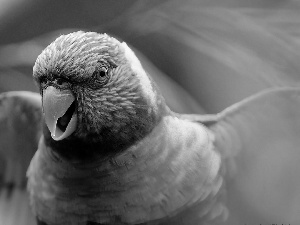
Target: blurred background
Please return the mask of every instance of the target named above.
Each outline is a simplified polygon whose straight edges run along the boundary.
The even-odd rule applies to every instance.
[[[298,0],[184,0],[138,0],[84,0],[43,0],[0,0],[0,92],[15,90],[25,90],[38,91],[32,80],[32,68],[37,57],[45,47],[59,35],[78,30],[94,31],[109,33],[126,42],[137,50],[144,66],[158,83],[169,105],[174,111],[188,113],[215,113],[261,90],[276,86],[298,86],[300,81],[300,4]],[[2,177],[0,197],[0,225],[34,224],[28,205],[25,189],[20,180],[24,179],[25,171],[19,166],[4,155],[0,160],[0,173]],[[262,215],[260,222],[265,221]]]

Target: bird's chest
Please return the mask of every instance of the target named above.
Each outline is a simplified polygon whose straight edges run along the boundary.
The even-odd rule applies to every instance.
[[[98,218],[103,218],[108,217],[108,212],[112,210],[106,202],[112,202],[113,199],[117,199],[117,194],[106,195],[110,192],[114,194],[114,190],[106,190],[106,186],[100,181],[113,183],[112,179],[109,182],[107,178],[99,179],[98,178],[105,175],[98,173],[99,177],[91,175],[97,171],[83,171],[77,170],[71,166],[67,165],[63,162],[55,160],[47,152],[42,139],[39,146],[39,149],[32,160],[27,173],[28,179],[28,189],[30,196],[31,205],[36,216],[46,223],[48,225],[58,225],[62,224],[79,225],[85,225],[89,221],[102,221]]]
[[[170,128],[162,125],[161,132],[154,132],[140,144],[129,149],[124,153],[104,163],[94,171],[79,171],[59,161],[55,161],[45,153],[45,146],[42,140],[28,170],[28,188],[33,209],[37,216],[50,225],[68,224],[73,225],[84,225],[91,221],[101,224],[161,224],[165,225],[172,224],[182,224],[189,225],[195,224],[191,218],[199,218],[199,213],[207,211],[205,207],[210,205],[222,182],[218,179],[219,155],[214,152],[206,131],[199,125],[186,130],[181,128],[188,125],[179,123]],[[194,140],[197,135],[203,135],[202,139]]]

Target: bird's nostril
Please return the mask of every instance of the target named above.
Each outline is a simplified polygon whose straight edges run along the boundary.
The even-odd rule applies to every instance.
[[[65,80],[61,78],[57,78],[56,80],[56,84],[61,85],[63,85],[65,82]]]

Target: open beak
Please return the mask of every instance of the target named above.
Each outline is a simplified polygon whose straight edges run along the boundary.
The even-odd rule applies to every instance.
[[[75,111],[75,99],[73,95],[70,90],[60,90],[52,86],[48,86],[43,92],[43,110],[46,124],[48,128],[51,133],[52,138],[57,141],[65,138],[72,134],[76,130],[77,122],[77,115]]]

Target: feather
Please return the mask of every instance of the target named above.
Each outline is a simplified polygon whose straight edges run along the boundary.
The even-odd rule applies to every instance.
[[[268,224],[277,223],[296,224],[300,222],[300,217],[295,213],[295,209],[299,208],[299,191],[298,187],[300,180],[298,175],[300,171],[298,163],[300,155],[298,147],[300,143],[298,138],[300,133],[299,113],[300,99],[300,92],[298,88],[281,88],[270,90],[257,94],[231,106],[215,116],[208,121],[204,121],[215,135],[217,151],[221,154],[222,158],[223,166],[222,170],[225,175],[226,185],[227,197],[230,215],[227,224],[236,224],[245,223],[246,220],[248,224],[264,223]],[[184,115],[183,118],[192,121],[203,122],[203,116],[197,115]]]
[[[30,92],[15,91],[17,92],[8,92],[0,94],[0,147],[1,145],[0,151],[1,159],[4,160],[7,168],[1,171],[5,172],[4,177],[4,183],[12,183],[18,186],[26,184],[26,170],[37,148],[37,144],[41,134],[41,121],[42,117],[41,112],[41,100],[39,94]]]

